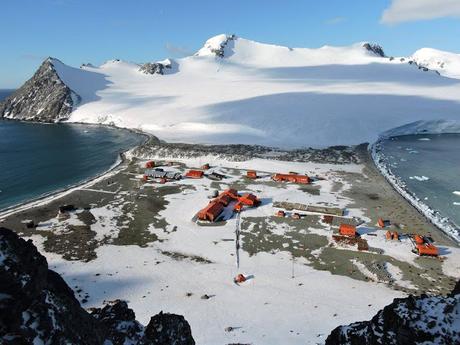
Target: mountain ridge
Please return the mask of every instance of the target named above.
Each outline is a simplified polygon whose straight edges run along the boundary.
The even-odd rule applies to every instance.
[[[460,80],[443,77],[411,58],[388,58],[380,46],[364,42],[345,47],[292,48],[256,42],[235,36],[222,34],[209,39],[197,53],[189,57],[139,64],[113,59],[97,67],[87,64],[77,68],[68,66],[56,59],[48,59],[56,75],[70,91],[66,91],[72,100],[60,103],[70,105],[62,114],[53,109],[41,116],[37,104],[46,104],[47,97],[26,99],[22,107],[18,107],[17,95],[29,95],[31,81],[0,105],[0,116],[25,120],[31,119],[48,122],[61,121],[107,124],[149,132],[167,141],[212,144],[256,144],[289,148],[312,146],[348,145],[373,141],[381,134],[394,128],[417,123],[417,131],[432,127],[433,121],[458,121]],[[42,80],[36,74],[31,80],[36,81],[32,89],[39,90],[45,84],[45,95],[56,92],[48,86],[49,75]],[[7,109],[16,109],[13,114]]]

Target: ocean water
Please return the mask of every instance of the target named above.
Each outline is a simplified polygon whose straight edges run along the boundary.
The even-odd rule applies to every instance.
[[[105,171],[115,164],[121,152],[137,145],[143,141],[145,137],[128,131],[100,126],[89,126],[74,124],[46,124],[24,123],[0,120],[0,209],[2,209],[81,182]]]
[[[393,173],[406,183],[408,189],[429,207],[440,212],[444,216],[446,216],[460,229],[460,134],[440,134],[438,135],[411,135],[392,138],[383,142],[383,153],[391,167]]]
[[[1,101],[13,92],[15,91],[12,89],[0,89],[0,101]]]

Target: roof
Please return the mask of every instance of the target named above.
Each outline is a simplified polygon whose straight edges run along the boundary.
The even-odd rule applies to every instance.
[[[202,177],[204,174],[204,172],[200,170],[189,170],[185,175],[185,176]]]

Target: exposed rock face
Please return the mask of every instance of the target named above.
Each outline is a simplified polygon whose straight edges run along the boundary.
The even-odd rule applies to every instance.
[[[382,47],[380,45],[374,44],[367,43],[363,44],[363,47],[369,51],[381,57],[385,57],[385,54]]]
[[[214,55],[217,57],[223,58],[225,55],[225,49],[229,42],[233,41],[237,38],[235,34],[229,35],[222,34],[214,37],[206,41],[205,44],[195,55],[199,56],[204,55]]]
[[[358,322],[345,326],[340,326],[333,330],[326,340],[326,345],[347,344],[353,345],[378,344],[405,344],[409,345],[416,344],[460,344],[460,303],[459,282],[450,296],[429,296],[423,295],[419,297],[410,296],[406,298],[397,299],[380,311],[369,321]]]
[[[225,56],[224,51],[225,53],[225,48],[231,40],[232,41],[236,39],[236,36],[233,34],[226,37],[228,38],[220,44],[220,48],[215,48],[210,50],[218,57],[219,57],[223,58]]]
[[[163,75],[165,71],[165,69],[171,69],[172,65],[170,60],[167,60],[163,62],[144,63],[138,70],[146,74],[158,74]]]
[[[81,307],[73,292],[59,274],[48,269],[47,261],[37,250],[30,240],[26,241],[20,238],[14,232],[0,227],[0,343],[8,345],[40,343],[41,344],[84,344],[93,345],[111,344],[115,345],[136,344],[148,345],[152,344],[191,345],[195,344],[191,334],[190,326],[182,316],[161,313],[153,317],[146,328],[137,322],[133,310],[129,309],[126,302],[118,300],[111,302],[102,308],[94,308],[89,313]]]
[[[0,117],[12,119],[45,122],[58,122],[67,119],[72,111],[74,104],[79,102],[80,97],[64,84],[60,78],[53,65],[53,58],[48,58],[42,64],[35,74],[20,88],[2,102],[0,104]]]

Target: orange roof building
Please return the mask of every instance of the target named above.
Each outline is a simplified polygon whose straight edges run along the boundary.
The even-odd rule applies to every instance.
[[[439,252],[437,247],[431,244],[426,243],[424,244],[417,244],[416,247],[417,251],[420,256],[424,255],[429,256],[438,256]]]
[[[424,244],[425,242],[425,241],[422,236],[418,235],[414,235],[414,240],[416,244]]]
[[[352,237],[356,237],[356,226],[349,224],[342,224],[344,223],[340,224],[339,231],[340,235]]]
[[[198,179],[202,178],[204,174],[204,172],[199,170],[189,170],[185,175],[185,177],[189,178],[193,178]]]
[[[250,194],[244,194],[243,196],[239,197],[239,201],[244,204],[248,206],[254,207],[259,205],[260,204],[260,200],[254,195],[249,193]]]
[[[213,222],[217,220],[217,219],[223,211],[224,207],[222,203],[214,201],[211,201],[207,206],[198,213],[198,219],[203,220],[207,220]]]
[[[288,182],[302,184],[308,184],[310,183],[310,179],[309,177],[305,175],[289,174],[277,174],[279,173],[272,175],[272,179],[279,182]]]
[[[257,179],[258,176],[257,175],[256,171],[252,170],[248,170],[246,176],[248,178],[253,179]]]

